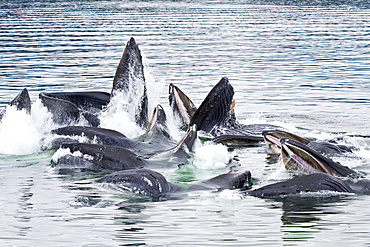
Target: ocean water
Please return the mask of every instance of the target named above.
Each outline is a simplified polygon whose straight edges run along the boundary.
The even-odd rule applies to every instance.
[[[369,135],[370,81],[370,8],[368,1],[253,1],[124,1],[0,1],[0,101],[2,110],[26,86],[33,102],[31,115],[9,108],[0,125],[0,203],[1,225],[0,242],[2,246],[108,246],[131,245],[166,246],[298,246],[370,245],[370,215],[368,210],[369,196],[319,195],[298,200],[270,200],[244,196],[239,191],[205,192],[192,192],[181,198],[159,202],[131,201],[119,194],[98,187],[88,179],[75,179],[57,174],[50,164],[54,151],[43,149],[49,131],[58,127],[38,99],[39,92],[52,92],[96,90],[110,92],[115,71],[126,42],[133,36],[142,52],[146,66],[146,77],[151,108],[159,102],[170,115],[168,104],[168,84],[173,83],[181,88],[198,106],[213,86],[225,75],[234,87],[237,117],[241,123],[270,123],[280,125],[295,133],[324,140],[347,133]],[[263,144],[230,150],[221,145],[199,144],[194,155],[192,179],[202,180],[227,171],[226,161],[237,154],[242,169],[251,171],[255,187],[288,178],[289,174],[277,163],[271,164],[267,159],[267,151]],[[350,138],[345,143],[357,147],[356,157],[341,157],[338,161],[354,169],[368,173],[370,160],[370,140]],[[139,130],[125,119],[106,116],[104,126],[118,130],[130,136],[137,136]],[[176,168],[159,170],[171,181],[182,181],[190,178]],[[88,208],[75,202],[77,196],[95,198],[98,203]],[[181,132],[172,125],[172,133],[175,138],[181,138]]]

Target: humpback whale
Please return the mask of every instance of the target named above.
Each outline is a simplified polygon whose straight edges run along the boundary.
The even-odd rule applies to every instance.
[[[190,121],[193,116],[197,110],[197,108],[191,100],[186,94],[182,92],[180,88],[171,83],[169,86],[169,103],[174,113],[178,115],[182,121],[183,125],[190,125]]]
[[[302,195],[302,193],[314,192],[329,191],[349,193],[354,193],[354,191],[348,184],[341,180],[335,177],[328,174],[322,173],[315,173],[309,175],[293,178],[289,180],[272,184],[253,190],[246,192],[246,194],[258,197],[269,198],[281,197],[296,196]]]
[[[280,154],[282,161],[287,169],[299,171],[305,175],[245,192],[248,195],[259,197],[274,197],[299,196],[303,193],[312,192],[331,191],[343,193],[370,194],[370,181],[362,179],[359,173],[328,158],[346,152],[351,152],[351,148],[327,142],[322,142],[288,133],[277,126],[255,124],[245,125],[238,122],[234,110],[235,105],[234,90],[227,77],[223,77],[212,89],[198,108],[194,104],[186,94],[173,84],[169,84],[169,102],[174,113],[179,115],[182,122],[188,129],[183,138],[177,143],[171,138],[168,129],[166,115],[162,106],[155,107],[152,118],[148,120],[148,98],[141,51],[132,37],[126,45],[114,76],[112,90],[108,92],[42,92],[39,96],[43,104],[52,113],[54,121],[60,124],[70,124],[82,118],[86,119],[90,126],[69,126],[53,130],[52,134],[56,136],[54,147],[60,150],[68,150],[68,154],[61,155],[55,159],[57,171],[62,174],[81,172],[89,172],[105,176],[94,181],[102,186],[118,191],[147,196],[156,199],[190,191],[200,190],[249,189],[250,185],[251,173],[246,171],[222,174],[208,180],[186,185],[186,189],[179,185],[171,183],[161,174],[151,169],[158,167],[174,167],[186,163],[191,156],[198,130],[207,134],[213,142],[226,144],[235,143],[252,143],[265,141],[272,151]],[[146,129],[144,134],[135,138],[128,138],[120,132],[108,129],[99,128],[101,113],[119,103],[121,98],[126,99],[124,108],[131,111],[137,125]],[[8,104],[20,110],[25,109],[27,113],[31,113],[31,104],[27,89],[24,90]],[[0,115],[0,121],[4,114],[4,110]],[[80,143],[78,138],[85,138]]]
[[[66,143],[61,145],[61,149],[68,149],[72,153],[59,157],[56,161],[56,170],[61,174],[81,172],[89,172],[108,173],[114,171],[137,168],[147,166],[146,162],[131,151],[116,146],[80,143]]]
[[[363,195],[370,195],[370,180],[364,179],[357,179],[353,180],[348,178],[346,180],[324,173],[314,173],[311,174],[293,178],[289,180],[268,185],[252,190],[247,191],[246,194],[248,195],[265,198],[281,198],[303,196],[308,194],[306,193],[319,192],[323,193],[328,192],[338,192],[347,194],[347,193]]]
[[[321,172],[336,176],[340,176],[344,177],[351,176],[355,176],[359,174],[355,171],[334,161],[331,159],[324,156],[307,146],[299,142],[285,138],[280,139],[281,147],[281,160],[285,165],[286,169],[291,170],[297,170],[302,171],[305,173],[314,173]]]
[[[322,149],[332,149],[334,154],[346,151],[345,146],[343,150],[335,145],[326,142],[323,148],[319,146],[321,153],[309,146],[312,142],[309,140],[287,132],[275,131],[270,131],[263,133],[267,144],[277,149],[280,154],[282,163],[285,165],[286,169],[299,171],[303,175],[285,181],[272,184],[253,190],[247,191],[246,194],[258,197],[269,198],[282,198],[296,196],[302,196],[306,193],[311,192],[321,192],[326,191],[346,193],[365,194],[370,194],[370,180],[364,179],[360,173],[336,162],[322,154]],[[287,138],[288,136],[294,140]]]
[[[78,143],[73,139],[69,142],[62,139],[59,150],[70,150],[67,154],[62,155],[55,160],[56,168],[59,173],[92,172],[105,173],[114,171],[144,167],[167,167],[184,164],[190,157],[189,153],[197,137],[195,126],[189,128],[183,137],[176,146],[170,149],[158,150],[156,143],[150,146],[139,142],[135,142],[128,139],[123,135],[118,132],[105,129],[90,127],[71,126],[55,130],[54,133],[60,133],[73,135],[78,134],[86,136],[88,138],[93,138],[90,143]],[[134,145],[126,148],[121,147],[131,143]],[[100,144],[93,143],[93,140],[100,142]]]
[[[178,185],[173,184],[167,181],[163,175],[155,171],[143,168],[145,169],[136,169],[114,172],[96,180],[95,182],[100,184],[102,187],[117,191],[131,193],[137,195],[150,197],[155,200],[168,197],[172,194],[183,192],[199,190],[212,190],[235,189],[248,187],[250,184],[250,180],[251,176],[249,171],[222,174],[206,181],[200,182],[192,185],[186,189]]]
[[[141,135],[134,138],[136,142],[145,143],[152,147],[152,143],[158,148],[163,150],[167,147],[170,148],[176,144],[170,135],[169,130],[167,124],[167,119],[165,111],[161,105],[157,105],[154,109],[150,120],[146,128],[145,133]]]
[[[204,100],[191,119],[190,125],[196,124],[198,130],[202,130],[206,132],[211,132],[215,126],[224,125],[228,118],[234,92],[233,88],[229,82],[228,78],[223,77],[212,89]]]
[[[51,144],[51,148],[58,148],[63,143],[67,143],[82,142],[116,146],[130,150],[143,157],[149,157],[160,152],[167,150],[172,150],[175,145],[180,145],[178,152],[184,146],[187,150],[192,151],[194,143],[197,138],[195,125],[188,128],[188,129],[180,142],[178,143],[174,141],[168,132],[166,115],[163,108],[159,105],[154,110],[152,116],[145,133],[140,136],[130,139],[120,132],[108,129],[98,127],[80,126],[68,126],[52,130],[51,133],[54,134],[54,139]]]
[[[196,108],[192,102],[179,88],[172,84],[170,84],[169,91],[169,98],[170,104],[175,113],[181,116],[181,118],[185,124],[189,121],[190,125],[195,124],[197,125],[197,129],[210,134],[213,138],[208,138],[217,143],[222,143],[227,144],[233,142],[244,143],[249,143],[260,142],[264,140],[261,134],[265,129],[282,129],[278,126],[267,124],[254,124],[248,125],[240,124],[236,119],[234,110],[235,102],[233,99],[234,94],[234,90],[227,77],[223,77],[211,90],[198,108]],[[203,138],[208,139],[205,135]]]
[[[60,144],[65,143],[70,143],[77,142],[78,138],[75,137],[84,137],[87,143],[92,143],[94,142],[98,144],[118,146],[119,147],[127,149],[134,149],[138,144],[134,141],[130,139],[123,134],[117,131],[109,129],[97,127],[81,126],[68,126],[66,127],[59,128],[51,131],[52,134],[56,135],[56,136],[52,143],[51,147],[56,149],[59,148]]]
[[[24,110],[29,114],[31,114],[31,102],[28,91],[25,87],[8,105],[9,106],[14,106],[18,109],[16,110]],[[6,109],[5,109],[0,112],[0,122],[6,113]]]
[[[280,154],[281,150],[281,143],[280,141],[283,137],[303,144],[321,154],[328,157],[332,157],[341,155],[347,153],[351,153],[352,149],[346,146],[324,141],[317,141],[313,138],[302,137],[286,131],[282,130],[267,130],[262,132],[263,137],[266,144],[269,150],[273,154]]]
[[[112,91],[111,93],[112,97],[116,97],[120,94],[123,94],[125,98],[129,99],[129,107],[135,109],[135,122],[144,129],[148,124],[148,102],[146,85],[144,73],[144,68],[141,53],[139,48],[133,37],[127,43],[121,58],[114,77]]]
[[[100,122],[98,115],[102,109],[108,105],[110,101],[110,94],[103,92],[68,92],[46,93],[42,92],[39,96],[44,106],[47,107],[48,111],[52,113],[53,121],[59,124],[68,124],[74,121],[77,121],[80,117],[84,117],[88,121],[91,126],[99,126]]]
[[[52,113],[54,121],[59,124],[69,124],[83,117],[87,120],[90,125],[96,127],[100,125],[99,114],[102,110],[110,106],[111,104],[116,103],[113,99],[116,97],[124,97],[128,101],[127,109],[134,109],[135,121],[140,127],[146,127],[148,122],[148,101],[147,97],[142,56],[134,38],[131,38],[126,45],[114,76],[113,85],[111,93],[91,91],[92,92],[62,92],[50,93],[42,92],[39,96],[45,107]]]
[[[225,125],[229,118],[230,117],[233,105],[233,99],[234,91],[227,77],[223,77],[211,90],[203,101],[199,108],[197,108],[188,96],[176,86],[172,82],[169,86],[169,102],[175,114],[179,115],[183,123],[187,125],[197,124],[199,130],[207,132],[211,132],[215,126]]]
[[[280,130],[267,130],[262,132],[263,138],[267,147],[268,147],[269,152],[273,154],[280,154],[281,150],[281,146],[280,141],[281,138],[287,138],[291,140],[294,140],[306,145],[311,141],[305,138],[286,131]]]

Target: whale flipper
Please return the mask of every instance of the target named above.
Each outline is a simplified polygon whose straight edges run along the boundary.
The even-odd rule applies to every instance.
[[[312,192],[329,191],[349,193],[355,193],[348,184],[341,180],[333,176],[323,173],[313,173],[315,174],[306,175],[302,177],[298,177],[282,182],[280,182],[262,187],[254,190],[248,191],[247,194],[258,197],[267,198],[281,197],[290,196],[300,195],[301,193]]]
[[[148,123],[148,102],[146,85],[144,73],[144,68],[141,53],[137,44],[136,43],[134,38],[131,38],[127,43],[122,56],[118,65],[113,82],[113,86],[111,94],[113,98],[114,97],[123,92],[127,98],[128,97],[128,101],[134,105],[129,107],[135,107],[135,120],[138,125],[142,127],[146,127]]]

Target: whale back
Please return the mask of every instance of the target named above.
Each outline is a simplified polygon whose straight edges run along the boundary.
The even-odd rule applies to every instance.
[[[123,148],[130,149],[135,147],[136,143],[128,138],[123,134],[117,131],[109,129],[93,127],[83,126],[68,126],[52,130],[51,133],[61,136],[67,137],[83,137],[87,138],[91,142],[95,142],[104,145],[114,145]],[[75,138],[72,141],[76,142]]]
[[[201,190],[214,189],[218,190],[231,189],[242,189],[249,188],[251,185],[251,175],[250,171],[245,171],[229,173],[222,174],[205,181],[195,184],[190,187],[189,186],[189,190]]]
[[[65,143],[60,146],[64,149],[69,149],[71,153],[77,153],[81,154],[80,158],[81,157],[94,165],[94,171],[116,171],[137,168],[146,166],[147,164],[144,160],[138,157],[137,155],[130,151],[116,146],[95,144],[79,143]],[[64,169],[68,167],[68,164],[62,163],[60,162],[66,162],[65,158],[57,161],[57,166],[63,165]],[[72,163],[71,169],[73,169],[73,165]]]
[[[131,193],[135,195],[144,196],[148,196],[155,200],[157,200],[161,197],[171,194],[171,185],[167,181],[163,175],[159,173],[152,170],[146,169],[133,169],[129,170],[115,172],[96,180],[96,182],[101,184],[102,187],[118,191]]]
[[[329,191],[349,193],[354,193],[350,186],[343,181],[335,177],[328,174],[322,173],[313,173],[315,174],[306,175],[302,177],[298,177],[282,182],[272,184],[247,192],[247,194],[258,197],[264,197],[266,198],[281,197],[299,195],[302,193],[312,192]]]

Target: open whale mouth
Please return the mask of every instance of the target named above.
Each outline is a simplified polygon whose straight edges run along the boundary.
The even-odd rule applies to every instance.
[[[197,108],[187,95],[181,91],[178,87],[171,83],[169,86],[169,101],[170,105],[173,109],[180,117],[184,124],[189,125],[190,121],[194,114],[197,110]]]
[[[265,132],[262,132],[264,140],[270,152],[274,154],[280,154],[281,146],[280,142],[280,138],[272,134],[268,131],[263,131]]]
[[[63,124],[67,124],[72,121],[76,121],[82,116],[93,126],[97,127],[101,123],[98,117],[98,113],[105,107],[109,104],[110,100],[110,94],[103,92],[93,91],[88,92],[66,92],[46,93],[42,92],[39,96],[43,104],[53,115],[53,119],[56,123]]]
[[[311,152],[304,148],[304,146],[298,145],[299,143],[292,140],[285,138],[280,139],[281,155],[281,159],[285,166],[289,170],[302,170],[303,172],[311,174],[321,172],[332,174],[318,158]]]
[[[222,124],[226,124],[227,120],[229,119],[232,102],[234,94],[234,91],[227,77],[223,77],[212,89],[194,114],[190,122],[190,127],[196,123],[197,129],[209,133],[217,126],[221,126]]]
[[[146,131],[149,131],[159,125],[165,127],[163,128],[167,128],[166,125],[166,115],[162,106],[161,105],[157,105],[154,109],[150,120],[146,129]]]
[[[177,150],[184,146],[185,145],[188,151],[192,152],[194,148],[194,144],[197,138],[197,128],[195,124],[191,126],[190,126],[185,134],[179,142],[175,148]]]
[[[356,172],[322,155],[305,145],[299,142],[285,138],[280,139],[281,149],[281,158],[287,170],[296,170],[311,174],[321,172],[336,176],[348,176]]]
[[[21,110],[26,109],[24,110],[28,113],[26,114],[31,114],[31,102],[29,94],[27,89],[25,87],[9,104],[9,106],[15,106],[17,110]],[[0,111],[0,121],[4,116],[6,112],[6,109],[2,109],[4,110]]]
[[[301,143],[305,145],[307,145],[310,141],[304,138],[294,134],[285,131],[279,130],[267,130],[262,132],[263,137],[266,144],[270,151],[271,152],[276,154],[280,154],[281,149],[281,145],[280,140],[283,138],[287,138],[291,140],[294,140]]]

